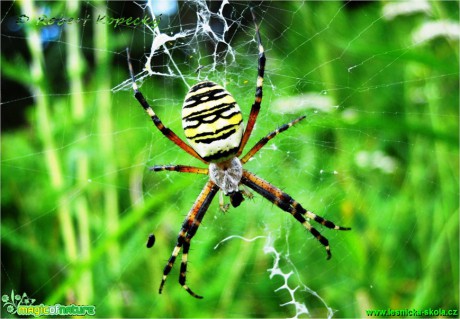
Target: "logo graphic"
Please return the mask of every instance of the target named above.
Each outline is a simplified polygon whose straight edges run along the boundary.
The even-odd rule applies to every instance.
[[[52,305],[46,305],[42,304],[38,305],[34,305],[35,299],[28,297],[26,293],[21,294],[15,294],[13,289],[11,295],[3,294],[2,299],[3,307],[6,307],[6,311],[12,315],[25,316],[32,316],[36,317],[43,316],[94,316],[96,313],[94,305],[62,305],[58,304]]]
[[[22,296],[14,293],[13,289],[10,296],[6,295],[8,294],[2,295],[3,308],[4,307],[6,307],[6,311],[11,314],[16,314],[17,312],[18,307],[22,305],[29,306],[33,305],[35,301],[35,299],[29,298],[26,293],[23,293]]]

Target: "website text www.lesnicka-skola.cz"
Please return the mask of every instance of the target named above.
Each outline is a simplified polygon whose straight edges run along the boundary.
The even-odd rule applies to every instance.
[[[437,309],[430,308],[425,309],[369,309],[365,311],[368,317],[458,317],[458,309],[449,309],[435,308]]]

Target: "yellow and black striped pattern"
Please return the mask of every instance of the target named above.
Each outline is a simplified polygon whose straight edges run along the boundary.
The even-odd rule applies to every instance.
[[[241,141],[244,129],[242,115],[239,107],[232,95],[221,86],[213,82],[207,81],[198,83],[191,88],[185,98],[182,110],[182,122],[185,135],[189,143],[196,152],[205,160],[209,162],[220,162],[228,159],[234,156],[238,151]]]

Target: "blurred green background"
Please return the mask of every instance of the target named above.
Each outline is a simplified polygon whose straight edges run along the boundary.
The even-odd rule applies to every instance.
[[[2,294],[25,293],[45,305],[61,304],[96,305],[96,317],[291,317],[297,314],[288,289],[278,289],[286,283],[298,304],[304,304],[312,317],[366,317],[366,309],[459,309],[459,158],[458,145],[459,123],[459,2],[253,2],[268,60],[261,114],[248,147],[270,131],[302,114],[308,118],[272,141],[244,167],[284,190],[307,208],[343,226],[352,226],[352,232],[337,232],[316,226],[330,242],[333,258],[327,262],[324,248],[293,218],[257,195],[225,214],[219,211],[217,196],[191,245],[188,285],[205,299],[196,301],[178,285],[179,263],[171,272],[162,295],[157,294],[163,268],[173,248],[181,223],[206,181],[206,176],[147,171],[154,164],[202,165],[168,141],[155,128],[134,99],[128,83],[122,90],[111,90],[128,79],[125,48],[130,47],[135,73],[141,73],[155,35],[147,27],[115,27],[94,22],[98,14],[116,17],[139,17],[150,14],[144,3],[31,1],[2,2],[2,84],[1,194]],[[237,100],[246,119],[254,96],[257,56],[253,24],[247,2],[230,2],[222,11],[228,26],[223,44],[199,28],[198,33],[169,43],[153,57],[151,68],[160,74],[143,78],[141,90],[166,125],[182,137],[180,107],[189,85],[204,77],[226,86]],[[164,12],[159,29],[167,35],[196,28],[199,4],[180,1],[170,15]],[[36,17],[42,14],[52,17],[92,17],[86,24],[35,26]],[[290,278],[269,275],[276,258],[270,247],[279,255],[279,269]],[[213,31],[220,35],[225,25],[216,15],[210,17]],[[150,232],[156,235],[155,247],[147,250],[144,245]],[[18,25],[15,18],[22,13],[31,17],[31,22]],[[222,7],[220,2],[205,3],[214,14]],[[7,313],[3,302],[2,317],[14,317]]]

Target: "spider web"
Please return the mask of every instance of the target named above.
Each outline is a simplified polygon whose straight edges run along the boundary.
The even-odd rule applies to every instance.
[[[258,51],[253,24],[243,17],[250,15],[247,2],[229,4],[227,0],[212,8],[203,1],[190,1],[183,4],[179,15],[192,13],[196,17],[192,23],[181,23],[178,31],[173,21],[170,28],[166,27],[147,30],[153,34],[152,45],[148,47],[142,71],[135,76],[136,80],[141,82],[150,77],[173,78],[184,83],[187,88],[198,81],[211,80],[224,84],[232,92],[238,92],[239,100],[244,99],[243,105],[250,105],[253,99]],[[269,279],[277,278],[281,285],[274,288],[274,293],[285,292],[280,307],[292,308],[286,311],[296,317],[303,315],[311,315],[305,300],[305,294],[315,297],[324,311],[320,314],[331,318],[334,312],[318,294],[303,283],[294,264],[290,259],[289,248],[288,234],[279,233],[275,236],[287,236],[281,249],[275,247],[273,231],[262,221],[263,229],[258,230],[267,236],[257,236],[252,239],[238,235],[231,235],[223,239],[220,243],[233,239],[238,239],[244,242],[252,242],[254,238],[265,238],[264,246],[259,251],[270,255],[273,259],[273,266],[267,269]],[[269,75],[265,77],[265,90],[270,95],[275,95],[275,99],[264,103],[271,105],[279,118],[269,130],[274,129],[292,116],[283,115],[298,112],[295,107],[301,110],[312,108],[315,114],[318,109],[329,112],[333,107],[325,92],[308,93],[311,105],[305,105],[305,97],[294,98],[285,105],[284,99],[276,100],[276,86]],[[155,2],[149,2],[144,9],[154,18],[161,17],[162,13],[155,13]],[[113,89],[114,93],[120,90],[131,90],[131,81],[128,79]],[[183,101],[166,99],[164,105],[180,105]],[[279,152],[276,141],[266,147],[271,151]],[[155,144],[147,157],[153,164]],[[162,57],[164,64],[158,65],[154,62],[157,57]],[[234,40],[238,33],[242,33],[246,36],[241,40]],[[218,224],[220,218],[215,217],[216,224],[208,227],[223,228]],[[269,121],[263,109],[259,117]],[[177,177],[168,175],[167,180],[172,182]],[[269,40],[266,50],[270,51],[270,46],[274,44]],[[256,21],[265,27],[267,21]],[[272,205],[259,200],[259,205]],[[259,130],[258,135],[270,132]],[[267,163],[270,169],[274,168],[273,163]],[[156,95],[152,103],[159,103]],[[283,62],[275,60],[273,64]],[[171,112],[178,111],[171,107]],[[250,109],[245,109],[246,116]],[[199,185],[190,188],[199,188]],[[264,12],[263,5],[260,9]]]
[[[458,307],[458,276],[433,285],[430,278],[441,271],[451,274],[458,268],[458,221],[458,175],[458,128],[458,8],[449,3],[416,2],[356,3],[205,1],[194,0],[181,2],[83,3],[76,16],[96,15],[103,6],[107,17],[147,16],[160,22],[156,25],[110,27],[113,38],[102,48],[93,39],[100,25],[93,22],[80,27],[79,39],[71,41],[61,29],[48,28],[42,43],[51,83],[67,83],[41,91],[26,91],[27,77],[33,78],[28,54],[16,61],[12,55],[29,49],[19,46],[28,37],[14,29],[13,17],[18,14],[17,3],[2,2],[2,47],[19,48],[2,51],[2,61],[15,61],[17,69],[3,65],[2,80],[14,81],[14,90],[2,90],[2,295],[14,289],[47,303],[97,303],[97,315],[120,317],[364,317],[366,309],[425,307]],[[284,190],[306,208],[342,226],[352,226],[352,232],[338,232],[314,225],[330,242],[333,258],[327,262],[324,248],[292,217],[256,194],[225,214],[219,211],[217,195],[192,243],[187,284],[204,298],[205,303],[197,303],[176,284],[180,266],[178,259],[161,296],[156,294],[163,267],[172,250],[182,220],[207,180],[206,176],[147,171],[148,166],[164,164],[202,165],[163,137],[148,120],[133,97],[127,70],[125,47],[129,47],[137,85],[165,124],[182,137],[180,110],[186,91],[198,81],[210,80],[224,86],[236,98],[246,120],[255,94],[258,48],[249,6],[254,8],[267,58],[262,107],[247,149],[269,132],[303,114],[306,119],[268,143],[244,168]],[[55,144],[44,144],[36,135],[43,134],[39,113],[28,111],[22,128],[10,126],[7,113],[34,104],[44,96],[52,102]],[[82,51],[85,77],[91,84],[75,92],[59,68],[66,65],[70,51]],[[65,255],[59,210],[67,207],[77,234],[78,253]],[[64,161],[63,190],[47,190],[50,172],[42,161],[53,152]],[[99,64],[91,60],[101,52],[115,62],[108,81],[106,73],[96,79]],[[76,95],[86,98],[84,120],[70,117],[70,104]],[[90,222],[85,225],[80,211],[81,195],[89,197]],[[105,214],[110,197],[104,188],[120,193],[113,215]],[[111,113],[98,114],[100,99],[110,94]],[[63,3],[54,2],[54,14],[73,15]],[[156,244],[150,251],[144,247],[149,232],[156,235]],[[16,263],[10,261],[16,249],[28,255]],[[85,255],[85,229],[89,232],[91,255]],[[92,290],[81,288],[80,282],[98,282]],[[105,144],[113,144],[112,160],[104,152]],[[89,174],[82,174],[81,161],[89,161]],[[444,268],[439,265],[437,257],[449,255]],[[46,1],[37,6],[51,17]],[[425,287],[435,286],[446,295],[436,294]],[[112,119],[112,126],[104,126],[103,117]],[[443,300],[426,297],[430,295],[443,295]],[[42,237],[50,233],[51,243]],[[98,149],[92,143],[102,141]],[[54,290],[57,281],[64,283]]]

